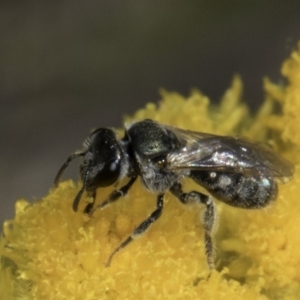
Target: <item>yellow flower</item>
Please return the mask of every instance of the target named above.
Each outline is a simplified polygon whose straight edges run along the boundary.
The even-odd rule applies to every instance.
[[[300,131],[300,54],[298,50],[283,64],[283,74],[288,78],[288,86],[280,87],[265,79],[266,100],[255,117],[251,117],[245,104],[241,103],[242,83],[237,75],[218,106],[213,106],[207,97],[195,90],[186,98],[176,93],[162,92],[162,100],[158,106],[152,103],[125,120],[149,118],[182,128],[224,135],[241,135],[269,143],[278,151],[296,164],[295,178],[289,184],[280,185],[278,199],[270,208],[259,210],[245,210],[227,206],[217,201],[220,218],[218,231],[215,237],[217,255],[216,268],[209,277],[204,248],[203,230],[199,223],[199,210],[187,210],[170,194],[166,193],[165,208],[161,217],[143,237],[134,241],[115,255],[109,268],[104,266],[110,254],[155,207],[155,196],[144,190],[139,182],[135,184],[127,197],[94,214],[91,219],[81,212],[88,198],[84,197],[77,213],[72,210],[72,202],[80,186],[69,180],[61,183],[57,189],[52,189],[49,195],[32,205],[23,199],[16,202],[16,218],[4,223],[3,235],[0,241],[1,264],[0,269],[0,299],[87,299],[252,299],[300,299],[300,233],[299,229],[300,211],[300,169],[299,165]],[[112,189],[106,188],[98,191],[97,203],[102,202]],[[184,180],[185,189],[202,189],[188,180]],[[273,113],[275,100],[282,106],[282,113]]]

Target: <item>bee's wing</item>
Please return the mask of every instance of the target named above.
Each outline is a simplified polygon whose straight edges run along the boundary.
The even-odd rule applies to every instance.
[[[268,177],[274,177],[281,178],[285,181],[294,174],[294,168],[292,164],[283,158],[277,155],[269,148],[261,144],[251,142],[245,139],[235,137],[211,135],[205,133],[182,130],[172,127],[167,128],[176,135],[183,145],[181,149],[174,151],[167,156],[168,165],[171,170],[181,169],[223,171],[253,175],[262,175]]]

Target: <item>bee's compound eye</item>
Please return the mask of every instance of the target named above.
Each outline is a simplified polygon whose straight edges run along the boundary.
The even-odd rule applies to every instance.
[[[98,184],[98,186],[102,186],[103,187],[111,185],[117,181],[119,177],[121,168],[121,164],[119,159],[115,159],[117,160],[112,160],[105,163],[103,167],[97,175],[95,179],[95,180]]]
[[[114,131],[108,128],[100,128],[93,132],[87,141],[86,144],[88,148],[85,156],[82,168],[82,178],[85,178],[87,175],[87,186],[96,187],[105,187],[114,184],[118,179],[120,175],[123,156],[122,155],[119,143],[118,143],[116,135]]]

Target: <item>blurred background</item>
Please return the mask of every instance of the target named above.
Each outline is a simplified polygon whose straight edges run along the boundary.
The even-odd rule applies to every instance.
[[[284,82],[280,72],[282,62],[295,48],[300,36],[300,1],[230,1],[196,0],[174,1],[137,0],[83,1],[76,0],[48,1],[9,1],[1,0],[0,5],[0,142],[0,222],[14,216],[14,202],[22,196],[31,201],[43,197],[52,186],[57,171],[69,154],[80,148],[92,128],[108,126],[121,127],[124,114],[131,114],[149,102],[157,102],[160,98],[158,91],[161,87],[188,95],[191,88],[197,87],[217,103],[223,93],[229,86],[233,75],[241,74],[245,86],[244,97],[254,112],[263,99],[262,77],[266,75],[276,82]],[[64,178],[78,178],[76,161],[65,174]]]

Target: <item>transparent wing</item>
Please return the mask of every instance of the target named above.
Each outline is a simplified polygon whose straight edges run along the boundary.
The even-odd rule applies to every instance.
[[[171,131],[176,135],[183,145],[181,149],[174,151],[166,157],[170,170],[183,169],[221,171],[225,171],[253,175],[259,174],[268,177],[276,177],[285,181],[292,177],[294,172],[294,168],[292,164],[283,158],[276,154],[266,146],[258,143],[254,143],[242,138],[226,136],[220,136],[197,132],[183,130],[172,127],[166,126],[166,129]]]

